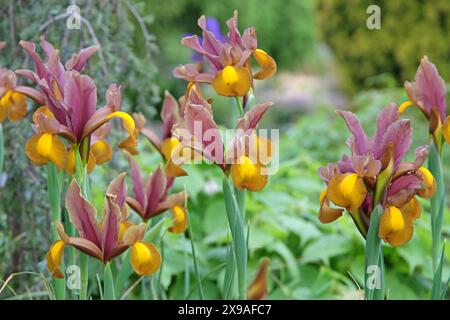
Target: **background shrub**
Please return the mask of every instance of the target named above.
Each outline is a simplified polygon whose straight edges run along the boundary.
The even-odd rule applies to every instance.
[[[317,17],[323,40],[328,43],[335,55],[343,87],[349,92],[353,93],[358,89],[370,87],[394,79],[397,84],[402,84],[404,80],[413,78],[421,57],[426,54],[434,64],[439,65],[439,70],[444,79],[450,79],[450,48],[448,44],[448,37],[450,33],[450,2],[446,0],[426,1],[389,1],[355,0],[342,1],[336,0],[318,0],[317,5]],[[381,12],[381,30],[370,30],[366,28],[367,7],[372,4],[380,5]]]

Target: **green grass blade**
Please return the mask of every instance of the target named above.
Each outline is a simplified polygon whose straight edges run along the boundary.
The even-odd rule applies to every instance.
[[[56,222],[61,221],[61,189],[62,183],[61,179],[62,175],[58,171],[56,167],[53,163],[49,162],[47,166],[47,185],[52,221],[52,238],[54,242],[60,239],[58,233],[56,229]],[[55,298],[58,300],[64,300],[66,296],[66,292],[65,277],[63,279],[59,279],[52,277],[52,284],[55,291]],[[65,269],[63,263],[61,267],[63,271]]]
[[[1,123],[0,124],[0,180],[2,179],[4,162],[4,142],[3,127]]]
[[[431,293],[431,299],[434,300],[438,300],[441,298],[442,294],[441,285],[442,277],[443,265],[445,258],[445,242],[442,248],[439,261],[436,269],[434,273],[433,282]]]
[[[382,212],[382,208],[379,204],[372,212],[370,220],[370,224],[366,240],[365,264],[364,277],[364,284],[365,298],[366,300],[383,299],[382,295],[384,291],[383,286],[383,276],[382,274],[384,270],[383,261],[381,257],[382,253],[382,247],[381,240],[378,236],[379,225]],[[377,266],[380,273],[380,287],[375,286],[371,289],[368,283],[371,279],[372,273],[369,274],[369,268],[372,268],[373,266]]]
[[[442,159],[434,143],[430,146],[428,162],[429,169],[435,179],[437,186],[437,190],[433,197],[430,199],[431,211],[432,246],[433,270],[436,270],[439,258],[441,245],[441,233],[443,220],[445,201],[445,186],[443,178],[442,163]]]
[[[104,272],[103,283],[104,287],[103,290],[103,300],[114,300],[116,299],[114,287],[114,282],[110,264],[111,263],[107,263],[104,268]]]
[[[204,300],[204,293],[200,275],[199,273],[196,255],[195,248],[194,235],[193,237],[192,227],[190,221],[188,221],[188,227],[190,238],[192,255],[193,257],[193,261],[195,274],[199,291],[199,295],[201,300]]]
[[[230,186],[230,183],[227,177],[224,177],[223,182],[223,190],[227,216],[233,240],[233,246],[235,253],[238,280],[239,296],[240,299],[246,299],[246,286],[247,252],[246,238],[245,236],[243,219],[242,218],[236,198]]]

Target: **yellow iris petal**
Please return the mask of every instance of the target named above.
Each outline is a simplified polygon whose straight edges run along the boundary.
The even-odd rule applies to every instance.
[[[381,217],[379,233],[379,237],[383,239],[386,242],[393,246],[400,246],[408,242],[412,238],[414,229],[413,226],[413,221],[419,217],[421,212],[421,207],[419,201],[414,197],[406,204],[399,208],[391,206],[387,208]]]
[[[263,50],[259,49],[256,49],[253,54],[254,57],[257,62],[260,66],[261,70],[253,76],[256,79],[261,80],[259,79],[264,79],[270,77],[274,75],[277,69],[277,66],[275,60]]]
[[[176,206],[171,209],[173,213],[172,218],[173,222],[171,227],[168,230],[173,233],[181,233],[185,232],[188,226],[188,219],[187,214],[185,209],[179,206]]]
[[[400,210],[394,206],[390,206],[386,208],[381,217],[379,232],[379,237],[384,238],[390,234],[398,231],[404,228],[405,222],[402,214]]]
[[[443,125],[442,128],[442,133],[447,143],[450,143],[450,116],[448,116],[445,120]]]
[[[63,168],[66,162],[67,156],[67,151],[66,147],[64,143],[58,136],[47,133],[43,133],[40,137],[37,143],[36,149],[39,154],[44,157],[53,162],[60,171]]]
[[[252,83],[251,75],[248,69],[244,67],[240,67],[226,66],[225,68],[217,73],[214,79],[211,84],[215,90],[217,94],[224,96],[245,96],[251,87]]]
[[[26,96],[20,93],[12,91],[13,90],[8,90],[0,99],[0,123],[7,117],[11,121],[17,121],[21,119],[26,115],[27,109],[27,100]]]
[[[112,113],[106,117],[106,121],[108,121],[116,117],[121,119],[124,129],[130,134],[128,135],[133,135],[135,130],[135,123],[133,118],[128,114],[124,112],[120,111],[117,111]]]
[[[161,145],[161,151],[164,156],[165,160],[169,160],[172,156],[172,152],[175,152],[180,151],[181,143],[179,140],[173,137],[172,137],[165,139]]]
[[[35,165],[43,165],[47,164],[48,160],[47,158],[38,153],[37,149],[37,145],[41,135],[35,134],[28,140],[25,146],[25,151],[28,157],[32,162]]]
[[[123,236],[126,230],[129,228],[134,225],[131,221],[127,220],[120,222],[119,227],[118,240],[121,241],[123,240]]]
[[[265,167],[259,164],[254,163],[246,156],[240,156],[237,161],[231,165],[231,177],[235,186],[240,190],[247,189],[250,191],[259,191],[263,189],[267,183],[268,179],[268,175],[262,173],[262,171]]]
[[[130,260],[131,258],[131,263],[135,272],[140,275],[150,275],[157,271],[160,267],[162,258],[157,249],[155,245],[148,243],[137,242],[131,246],[131,253]]]
[[[424,167],[420,167],[419,170],[421,172],[422,176],[422,180],[424,187],[425,188],[418,190],[418,195],[424,198],[428,199],[432,197],[436,191],[437,187],[434,177],[428,169]]]
[[[413,106],[413,103],[410,101],[406,101],[401,104],[400,105],[398,108],[398,114],[402,114],[408,107]]]
[[[320,208],[318,217],[320,222],[324,223],[324,224],[332,222],[339,218],[341,216],[342,216],[343,209],[337,208],[331,208],[329,204],[329,200],[326,198],[327,194],[327,189],[326,189],[321,192],[320,197]]]
[[[111,146],[106,142],[102,140],[100,140],[96,142],[91,146],[91,150],[94,156],[95,156],[95,160],[96,164],[101,164],[110,160],[111,160],[113,151],[112,150]]]
[[[341,207],[347,208],[351,211],[353,211],[360,207],[364,200],[367,194],[367,190],[361,177],[360,177],[355,173],[345,173],[347,174],[337,175],[329,182],[328,187],[327,198],[335,204]]]
[[[63,251],[65,244],[63,240],[59,240],[55,242],[54,242],[50,248],[46,255],[47,264],[48,270],[52,273],[54,277],[59,278],[64,278],[64,276],[61,270],[61,266]]]

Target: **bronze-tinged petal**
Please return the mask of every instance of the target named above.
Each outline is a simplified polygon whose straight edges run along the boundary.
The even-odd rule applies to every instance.
[[[69,185],[66,196],[66,207],[72,222],[82,237],[90,241],[98,247],[101,247],[101,238],[96,216],[96,209],[81,195],[81,191],[75,179]]]
[[[144,237],[146,228],[146,224],[144,223],[140,223],[139,225],[135,225],[131,226],[124,232],[123,237],[123,241],[126,245],[131,246],[138,242],[142,241]]]
[[[86,254],[95,258],[96,258],[101,261],[104,261],[102,252],[100,248],[94,243],[86,239],[78,237],[70,237],[68,240],[67,244],[71,245]]]
[[[108,196],[113,196],[112,201],[117,204],[119,208],[122,208],[125,204],[126,199],[127,195],[127,186],[125,182],[125,180],[126,172],[122,172],[113,180],[111,182],[107,189],[106,194]]]
[[[146,219],[145,216],[145,212],[138,200],[128,196],[126,199],[127,204],[137,213],[144,219]]]
[[[270,260],[269,258],[263,258],[261,262],[256,276],[250,285],[247,291],[247,300],[262,300],[266,298],[267,294],[267,273],[268,267]]]
[[[119,231],[119,221],[121,213],[120,209],[113,198],[113,197],[107,195],[107,199],[105,207],[105,213],[103,217],[102,227],[103,225],[102,234],[102,249],[104,260],[108,261],[112,258],[112,254],[117,246]]]
[[[154,211],[150,212],[148,218],[154,217],[155,216],[161,213],[178,205],[179,206],[184,206],[185,202],[186,202],[187,194],[185,191],[181,191],[181,192],[174,194],[171,195],[166,198],[166,200],[160,203],[159,204]]]

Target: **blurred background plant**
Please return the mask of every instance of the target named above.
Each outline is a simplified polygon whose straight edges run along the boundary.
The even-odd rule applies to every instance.
[[[0,0],[0,39],[8,43],[0,58],[0,64],[15,69],[29,62],[14,43],[21,39],[36,41],[43,34],[60,47],[65,59],[81,47],[99,42],[103,50],[89,64],[87,71],[98,83],[100,104],[104,102],[103,93],[110,82],[122,82],[124,90],[124,110],[143,111],[148,120],[147,126],[157,129],[161,94],[167,88],[177,97],[184,92],[185,82],[172,79],[171,72],[176,65],[188,62],[192,53],[179,43],[185,33],[198,33],[196,19],[202,14],[216,16],[225,31],[225,22],[235,8],[239,10],[239,26],[256,26],[260,46],[277,59],[279,71],[273,80],[255,88],[260,101],[272,100],[276,105],[267,115],[261,127],[280,128],[280,169],[263,192],[248,195],[247,209],[251,224],[249,278],[255,274],[262,257],[269,257],[269,299],[305,299],[358,298],[363,276],[364,243],[347,215],[330,225],[321,225],[317,218],[319,195],[323,185],[317,175],[317,169],[331,161],[344,151],[347,134],[343,122],[334,112],[334,108],[345,108],[357,112],[365,127],[372,134],[375,114],[389,102],[402,103],[406,98],[401,86],[403,80],[412,79],[421,57],[426,54],[435,63],[446,81],[450,80],[450,54],[447,36],[450,31],[449,1],[381,1],[381,30],[366,29],[367,6],[379,1],[271,0],[227,1],[186,0],[146,1],[76,1],[87,24],[83,22],[80,30],[66,30],[65,19],[56,20],[73,1],[16,1]],[[41,272],[47,277],[43,255],[49,244],[50,217],[46,195],[44,172],[29,165],[22,148],[28,136],[29,122],[5,123],[8,177],[6,187],[0,190],[0,278],[4,280],[14,271]],[[189,185],[189,209],[203,287],[207,298],[222,298],[225,294],[223,279],[228,235],[226,215],[220,192],[221,173],[215,168],[186,166],[190,176],[177,179],[176,189]],[[385,248],[387,278],[390,298],[428,299],[432,276],[428,202],[423,202],[424,213],[417,222],[414,239],[401,248]],[[130,278],[121,294],[128,298],[198,298],[189,239],[161,232],[157,241],[165,260],[161,272],[150,278]],[[41,279],[33,275],[21,275],[9,282],[10,288],[0,292],[0,298],[46,297],[45,287]],[[109,166],[97,167],[92,176],[94,201],[98,207],[102,206],[104,191],[111,177],[121,171],[128,170],[124,157],[117,152]],[[138,162],[150,172],[159,164],[159,156],[147,141],[142,140]],[[417,110],[408,111],[407,116],[413,119],[415,145],[427,143],[427,125]],[[223,99],[214,96],[214,111],[220,123],[229,120],[229,104]],[[450,274],[450,251],[447,250],[444,279]],[[448,237],[450,233],[448,208],[443,232]],[[98,266],[92,266],[91,283],[96,284],[95,270]],[[446,162],[446,180],[450,179],[450,163]],[[91,295],[99,296],[93,284]]]

